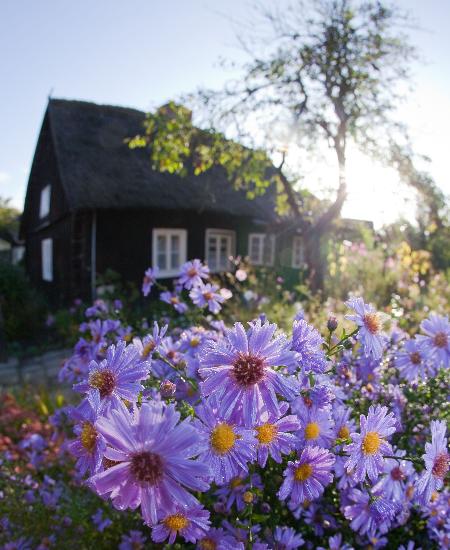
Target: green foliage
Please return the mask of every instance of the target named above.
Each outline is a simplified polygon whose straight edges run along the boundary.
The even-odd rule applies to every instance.
[[[7,340],[12,341],[30,341],[38,335],[44,325],[46,307],[43,299],[31,286],[22,268],[10,264],[5,262],[0,262],[0,292],[1,306],[4,319],[4,329]]]
[[[17,232],[19,225],[19,217],[20,213],[19,210],[11,206],[10,205],[10,199],[4,199],[0,197],[0,231]]]

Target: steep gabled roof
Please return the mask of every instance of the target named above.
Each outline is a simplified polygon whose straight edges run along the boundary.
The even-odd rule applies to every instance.
[[[123,140],[142,132],[143,112],[128,108],[96,104],[87,102],[56,99],[50,99],[47,111],[61,179],[69,205],[71,209],[144,208],[219,212],[261,219],[270,222],[276,221],[274,193],[270,192],[253,200],[246,199],[244,191],[236,191],[226,179],[224,172],[220,169],[215,169],[199,176],[189,176],[185,178],[152,170],[148,152],[139,149],[131,150]]]

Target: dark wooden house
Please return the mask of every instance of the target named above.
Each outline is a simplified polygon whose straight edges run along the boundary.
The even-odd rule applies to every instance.
[[[280,221],[275,213],[273,193],[268,193],[253,200],[247,200],[244,192],[234,190],[221,170],[210,171],[199,176],[182,178],[178,176],[152,171],[146,150],[129,150],[124,140],[142,131],[143,113],[133,109],[51,98],[44,117],[30,174],[21,227],[21,236],[25,242],[25,265],[33,284],[44,291],[54,304],[63,304],[76,297],[88,299],[95,295],[98,275],[109,269],[116,271],[126,280],[140,284],[145,268],[159,265],[161,278],[176,277],[180,265],[188,259],[199,258],[206,260],[213,272],[227,269],[230,255],[249,255],[253,263],[273,265],[280,259],[295,268],[302,267],[303,253],[301,238],[292,235],[286,240],[286,229],[280,230]]]

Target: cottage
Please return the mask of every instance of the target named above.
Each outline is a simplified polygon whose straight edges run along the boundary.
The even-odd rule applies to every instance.
[[[253,200],[248,200],[244,192],[235,190],[226,179],[224,172],[218,168],[201,175],[184,178],[152,170],[146,150],[129,150],[124,140],[140,132],[145,114],[134,109],[50,98],[40,133],[29,179],[20,234],[25,242],[25,265],[33,284],[43,290],[54,303],[63,304],[76,297],[89,298],[95,295],[98,274],[112,268],[126,280],[140,283],[144,270],[150,265],[159,267],[162,279],[177,276],[179,266],[188,259],[196,257],[205,260],[214,273],[229,268],[229,256],[247,254],[256,265],[273,265],[281,260],[296,269],[303,264],[303,246],[300,236],[292,236],[275,213],[273,193],[269,192]]]

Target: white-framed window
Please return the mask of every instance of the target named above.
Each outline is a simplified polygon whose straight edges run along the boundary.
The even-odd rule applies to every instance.
[[[152,265],[159,268],[158,278],[170,277],[174,277],[179,275],[181,265],[186,262],[187,252],[187,230],[183,229],[161,228],[153,229],[152,246]]]
[[[42,279],[49,282],[53,281],[53,240],[50,238],[46,238],[41,241],[41,255],[42,275]]]
[[[209,267],[211,272],[225,271],[231,268],[229,258],[235,255],[235,232],[231,230],[219,229],[206,229],[205,248],[205,260]]]
[[[249,233],[248,252],[250,260],[253,265],[273,265],[274,261],[275,245],[275,236],[263,233]]]
[[[39,217],[42,218],[46,217],[49,214],[50,210],[50,205],[51,187],[50,185],[46,185],[41,191],[40,198],[40,204]]]
[[[305,250],[304,241],[301,236],[296,236],[293,238],[292,261],[292,268],[301,268],[306,266],[305,258]]]

